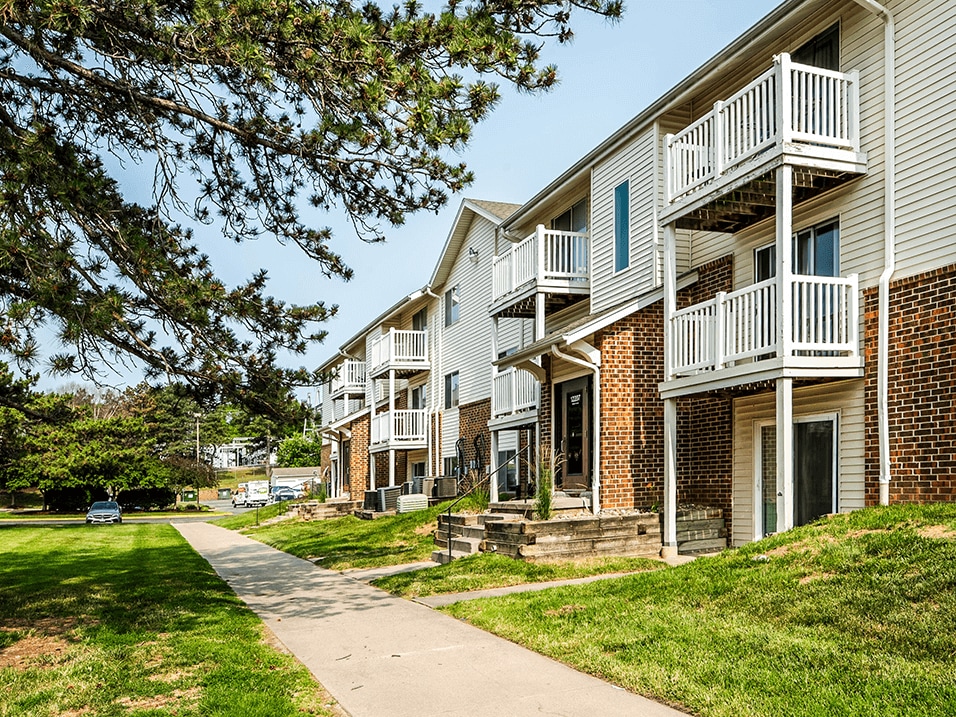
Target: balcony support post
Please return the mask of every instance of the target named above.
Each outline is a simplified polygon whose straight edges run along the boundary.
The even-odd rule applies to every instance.
[[[787,144],[792,142],[793,136],[792,78],[790,57],[788,53],[782,53],[775,58],[775,64],[777,72],[777,108],[780,125],[778,131],[781,143]]]
[[[540,285],[544,280],[546,273],[546,265],[545,260],[546,256],[545,237],[545,227],[539,223],[536,228],[536,266],[533,274],[536,278],[536,283]]]
[[[498,431],[491,431],[490,436],[490,445],[489,470],[493,466],[498,465],[499,439]],[[499,499],[498,475],[496,474],[489,478],[489,501],[492,503],[497,503]]]
[[[663,268],[663,302],[665,322],[664,335],[665,380],[670,380],[674,378],[673,368],[674,364],[673,347],[674,338],[673,323],[673,316],[676,309],[676,224],[669,223],[663,227],[664,245]]]
[[[675,558],[678,552],[676,532],[677,494],[677,398],[669,398],[664,400],[664,473],[663,530],[661,558]]]
[[[793,188],[793,167],[785,164],[776,169],[776,250],[777,310],[777,330],[776,334],[777,356],[787,360],[792,356],[793,330],[792,260],[793,226],[792,208]]]
[[[389,411],[387,420],[389,433],[388,438],[389,445],[393,443],[396,433],[395,394],[395,370],[390,368],[389,375]],[[393,448],[389,448],[389,486],[395,486],[395,452]],[[391,329],[392,335],[391,350],[394,351],[394,329]]]
[[[715,304],[715,323],[714,340],[715,344],[713,353],[715,370],[719,370],[725,367],[724,355],[726,355],[725,351],[726,309],[726,292],[717,292]]]
[[[724,157],[725,132],[724,111],[724,103],[720,100],[714,103],[713,114],[713,125],[712,129],[714,178],[717,179],[723,175],[725,162]]]
[[[783,532],[793,527],[794,519],[794,509],[793,410],[793,378],[785,377],[776,380],[776,442],[777,506],[777,532]]]
[[[546,294],[539,290],[535,295],[535,341],[542,339],[545,334],[546,304]]]

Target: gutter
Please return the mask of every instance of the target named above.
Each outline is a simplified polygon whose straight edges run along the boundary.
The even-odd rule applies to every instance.
[[[884,23],[884,142],[885,146],[884,175],[885,184],[884,213],[884,268],[879,279],[878,312],[878,423],[880,471],[879,480],[879,505],[889,505],[889,488],[892,476],[888,403],[889,381],[889,306],[890,285],[896,269],[896,195],[895,178],[896,158],[895,135],[895,22],[891,12],[874,0],[853,0],[859,5],[878,17]]]
[[[601,440],[600,423],[601,418],[600,389],[600,354],[598,350],[585,344],[589,352],[573,346],[567,347],[577,353],[591,354],[590,360],[583,360],[564,353],[555,346],[550,347],[552,354],[560,359],[587,369],[594,374],[594,405],[593,409],[595,418],[594,424],[594,465],[592,483],[592,513],[597,516],[601,511],[600,492],[601,488],[600,477]]]
[[[442,299],[432,291],[431,283],[421,289],[425,295],[436,300],[438,304],[438,326],[436,327],[435,354],[433,361],[435,365],[430,371],[429,375],[432,389],[436,388],[441,377],[441,342],[442,336],[441,327],[443,323],[443,308]],[[432,475],[438,476],[442,475],[440,466],[438,466],[440,453],[440,447],[436,448],[432,441],[432,436],[438,437],[440,426],[437,398],[438,390],[431,390],[431,399],[435,404],[435,408],[431,413],[434,423],[434,435],[430,429],[427,438],[428,446],[427,450],[428,455],[429,470],[435,469]]]

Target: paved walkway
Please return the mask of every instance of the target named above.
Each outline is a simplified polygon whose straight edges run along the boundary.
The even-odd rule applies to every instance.
[[[181,523],[174,526],[318,680],[352,717],[502,717],[526,717],[546,715],[577,717],[625,715],[629,717],[679,717],[684,714],[617,688],[417,603],[394,597],[357,579],[317,567],[312,563],[273,549],[241,535],[207,523]]]

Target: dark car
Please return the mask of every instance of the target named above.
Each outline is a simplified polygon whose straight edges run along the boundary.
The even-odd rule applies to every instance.
[[[115,501],[98,501],[93,503],[86,515],[86,524],[103,524],[122,523],[122,516],[120,506]]]
[[[292,488],[284,487],[277,487],[273,489],[271,496],[271,500],[273,503],[283,501],[292,500],[298,497],[296,492]]]

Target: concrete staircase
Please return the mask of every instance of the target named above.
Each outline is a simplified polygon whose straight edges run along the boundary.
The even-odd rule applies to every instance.
[[[479,552],[479,547],[485,536],[485,523],[492,521],[502,521],[514,517],[497,514],[483,514],[479,515],[469,514],[440,514],[438,518],[438,527],[434,536],[434,542],[437,549],[432,553],[431,560],[440,564],[445,564],[452,560]],[[449,534],[450,532],[451,551],[449,557]]]

